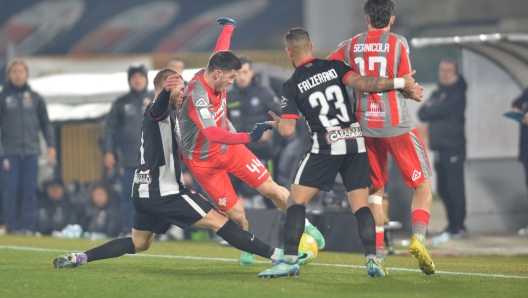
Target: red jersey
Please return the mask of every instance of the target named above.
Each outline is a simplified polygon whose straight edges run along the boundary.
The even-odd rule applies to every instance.
[[[382,30],[372,30],[360,34],[340,44],[337,50],[326,59],[346,61],[355,72],[364,76],[377,76],[393,78],[401,77],[410,72],[411,66],[408,54],[409,53],[407,40],[402,36]],[[403,134],[412,130],[414,126],[403,95],[397,89],[380,93],[356,92],[356,115],[365,136],[376,137],[389,137]]]
[[[188,159],[206,160],[215,155],[225,153],[229,145],[210,142],[206,137],[203,131],[209,127],[215,126],[224,130],[229,130],[229,125],[227,115],[227,109],[226,94],[225,90],[221,92],[216,92],[204,82],[203,74],[205,70],[200,70],[189,83],[184,93],[182,105],[179,117],[179,121],[183,155]]]

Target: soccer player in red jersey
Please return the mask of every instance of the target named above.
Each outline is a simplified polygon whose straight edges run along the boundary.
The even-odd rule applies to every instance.
[[[272,179],[267,169],[253,153],[242,144],[258,141],[266,130],[272,127],[263,123],[257,123],[251,132],[237,133],[227,118],[226,87],[233,83],[236,74],[242,65],[238,57],[229,50],[230,38],[237,24],[233,20],[223,18],[218,20],[224,26],[213,54],[210,59],[206,69],[199,71],[189,83],[184,93],[182,105],[179,116],[180,132],[183,158],[189,169],[199,183],[216,204],[220,210],[241,227],[247,230],[248,226],[243,207],[236,194],[227,173],[231,173],[246,183],[274,202],[277,207],[286,210],[286,201],[290,194],[287,189],[276,184]],[[305,232],[314,237],[318,244],[319,249],[324,248],[324,236],[305,219]],[[254,263],[254,256],[244,251],[239,260],[240,265],[250,265]]]
[[[408,187],[413,187],[415,191],[412,204],[412,227],[413,237],[408,250],[418,259],[421,270],[426,274],[434,274],[435,266],[424,244],[426,229],[430,216],[432,197],[429,178],[432,174],[425,148],[414,126],[409,112],[406,106],[405,98],[421,101],[422,86],[418,86],[413,93],[404,93],[395,90],[379,93],[356,92],[356,114],[364,135],[370,163],[373,186],[370,192],[369,204],[376,220],[376,235],[377,257],[385,264],[383,245],[384,241],[382,198],[387,177],[387,153],[391,154],[397,164]],[[396,4],[391,0],[367,0],[364,5],[368,30],[340,44],[337,50],[327,58],[346,61],[358,74],[394,78],[409,72],[411,68],[408,43],[404,37],[388,32],[395,19],[393,12]]]

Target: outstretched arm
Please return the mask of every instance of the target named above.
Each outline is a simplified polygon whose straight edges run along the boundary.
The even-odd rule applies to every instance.
[[[282,118],[278,117],[274,112],[270,110],[268,113],[273,119],[273,121],[266,121],[265,124],[270,125],[276,128],[281,136],[285,137],[289,137],[294,134],[296,127],[297,119],[292,117],[286,117],[288,116]]]
[[[396,89],[402,89],[406,92],[413,92],[415,87],[415,81],[412,77],[417,71],[412,71],[412,72],[403,76],[403,78],[389,78],[369,76],[362,76],[352,71],[351,70],[345,78],[344,83],[348,86],[357,90],[367,92],[381,92]]]
[[[223,28],[221,33],[217,41],[217,43],[213,53],[215,53],[222,50],[229,50],[230,46],[230,39],[236,27],[236,23],[237,22],[232,19],[228,18],[220,18],[217,20],[222,26],[223,24]]]

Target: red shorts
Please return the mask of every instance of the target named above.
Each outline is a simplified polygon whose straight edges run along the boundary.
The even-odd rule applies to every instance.
[[[383,138],[379,138],[365,137],[365,141],[367,148],[367,153],[369,158],[371,178],[374,188],[380,188],[384,186],[388,180],[387,167],[387,157],[389,152],[392,156],[399,168],[403,178],[408,187],[416,187],[424,180],[430,177],[432,173],[425,148],[421,139],[418,134],[417,130],[413,129],[412,131],[398,136]]]
[[[191,172],[197,181],[205,191],[213,200],[219,209],[224,212],[230,210],[238,201],[238,197],[232,186],[228,173],[231,173],[249,185],[250,187],[255,188],[261,185],[267,180],[270,175],[264,164],[244,145],[230,145],[226,153],[222,155],[218,155],[208,160],[203,161],[197,160],[190,160],[184,157],[185,162]]]

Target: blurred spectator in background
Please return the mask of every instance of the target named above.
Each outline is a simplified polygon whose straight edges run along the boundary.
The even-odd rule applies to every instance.
[[[35,231],[45,235],[50,235],[52,231],[62,231],[65,226],[69,224],[77,224],[78,222],[77,213],[75,208],[70,201],[70,199],[64,187],[62,180],[58,179],[54,179],[44,183],[44,190],[38,202],[37,224]]]
[[[114,192],[106,183],[95,183],[92,187],[89,193],[89,201],[85,208],[85,212],[82,224],[84,230],[93,236],[96,235],[98,236],[93,238],[114,237],[118,236],[122,229],[119,205],[116,194]]]
[[[256,123],[262,123],[270,119],[268,112],[270,110],[276,113],[280,113],[280,104],[276,96],[272,90],[262,84],[259,76],[256,76],[252,66],[252,61],[246,57],[239,58],[242,63],[242,67],[237,73],[234,84],[227,92],[227,97],[229,114],[228,117],[236,131],[251,131]],[[257,156],[270,172],[273,176],[273,165],[271,159],[272,148],[271,133],[265,133],[259,141],[246,144],[247,148]],[[244,198],[249,198],[257,196],[263,197],[259,192],[237,178],[231,175],[231,179],[236,192]],[[265,204],[270,208],[277,208],[271,200],[264,200]]]
[[[183,74],[183,72],[185,69],[186,64],[185,60],[180,57],[176,56],[174,56],[170,58],[167,63],[167,68],[173,69],[174,70],[180,74]]]
[[[525,171],[525,181],[528,189],[528,89],[526,89],[521,96],[520,96],[513,102],[512,107],[512,111],[516,111],[521,113],[524,115],[522,119],[521,125],[520,140],[520,151],[519,160],[523,163]],[[528,236],[528,227],[519,230],[519,235],[524,235]]]
[[[106,119],[106,123],[104,131],[103,140],[104,166],[108,169],[111,177],[116,165],[116,156],[115,151],[119,152],[118,159],[119,163],[123,168],[122,177],[121,212],[123,227],[123,235],[130,234],[132,230],[132,224],[133,208],[131,194],[133,179],[135,170],[138,166],[138,159],[141,142],[141,126],[144,109],[153,99],[153,93],[147,91],[148,82],[147,69],[142,65],[130,66],[127,71],[130,88],[130,92],[118,98],[112,105],[111,110]]]
[[[55,162],[56,156],[55,143],[52,126],[49,120],[45,102],[40,95],[31,90],[27,83],[29,73],[28,68],[24,60],[16,58],[9,62],[6,69],[7,81],[0,95],[0,131],[1,135],[0,152],[2,163],[3,205],[4,220],[9,234],[17,231],[22,234],[32,234],[35,225],[37,206],[36,194],[38,165],[38,158],[40,151],[39,129],[41,130],[47,143],[47,159],[50,164]],[[22,208],[22,226],[18,225],[17,193],[20,185],[21,190]]]
[[[466,154],[465,122],[466,90],[467,86],[465,80],[458,72],[456,61],[451,59],[443,59],[439,67],[439,84],[437,89],[418,111],[418,116],[421,121],[428,123],[429,139],[429,147],[436,152],[434,156],[438,191],[444,203],[448,218],[449,224],[442,234],[433,238],[433,244],[438,244],[453,238],[464,238],[468,236],[464,223],[466,212],[466,205],[464,175],[464,165]]]

